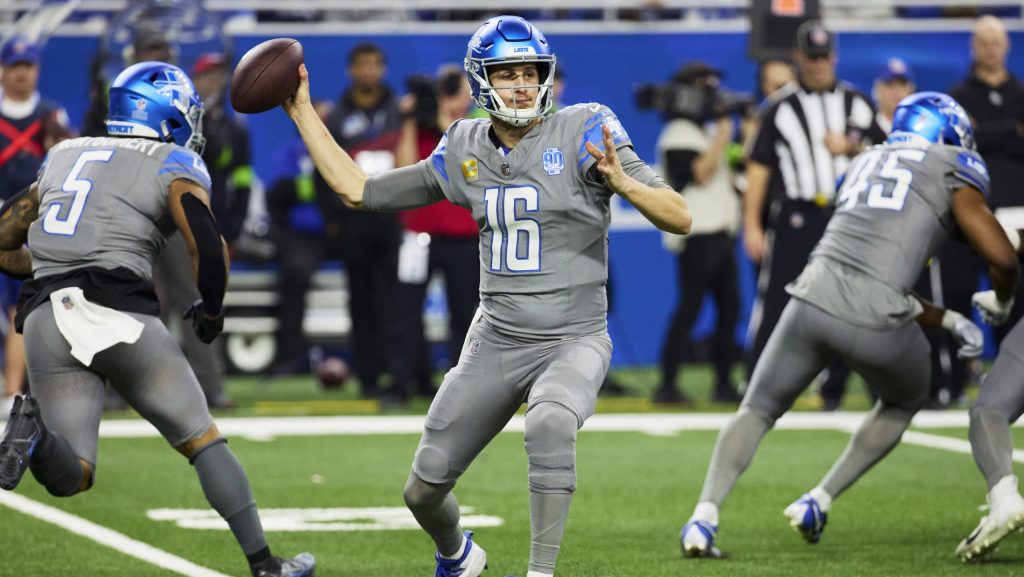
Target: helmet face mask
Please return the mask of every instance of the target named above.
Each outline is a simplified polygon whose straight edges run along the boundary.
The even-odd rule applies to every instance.
[[[909,96],[899,103],[894,113],[892,131],[887,142],[902,142],[915,141],[958,146],[975,151],[976,143],[971,120],[961,105],[948,95],[937,92],[919,92]]]
[[[494,117],[510,125],[520,127],[530,124],[534,119],[544,116],[551,109],[556,58],[542,33],[526,20],[513,16],[499,16],[488,20],[476,32],[470,40],[464,64],[475,103]],[[491,75],[495,68],[499,66],[536,63],[539,80],[537,84],[518,84],[516,88],[534,88],[538,91],[533,107],[522,109],[508,106],[492,84]]]
[[[180,68],[161,62],[141,62],[130,67],[120,73],[111,85],[107,129],[109,135],[149,138],[181,145],[201,154],[206,142],[202,132],[203,105],[190,79]]]

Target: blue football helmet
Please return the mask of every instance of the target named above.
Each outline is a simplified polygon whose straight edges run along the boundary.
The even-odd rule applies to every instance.
[[[161,62],[150,61],[137,63],[122,71],[114,80],[109,90],[109,110],[106,125],[108,135],[150,138],[181,145],[201,154],[206,140],[202,133],[203,104],[188,76],[177,66]]]
[[[474,34],[469,42],[464,66],[468,76],[473,98],[478,106],[497,118],[514,126],[525,126],[536,118],[548,113],[551,107],[556,59],[544,35],[528,21],[518,16],[497,16],[486,21]],[[489,66],[522,63],[536,63],[540,78],[540,84],[528,86],[540,88],[535,104],[531,109],[509,108],[492,87],[489,80]]]
[[[937,92],[918,92],[903,99],[895,109],[892,130],[887,142],[904,142],[913,140],[958,146],[971,150],[975,150],[976,144],[971,120],[961,105],[948,95]]]

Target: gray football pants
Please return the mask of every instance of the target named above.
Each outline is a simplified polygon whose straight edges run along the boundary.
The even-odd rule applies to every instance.
[[[835,358],[840,358],[861,375],[880,395],[879,401],[855,433],[843,454],[820,485],[835,498],[894,448],[913,416],[926,402],[930,385],[929,345],[920,327],[912,322],[891,330],[874,330],[846,322],[794,297],[788,303],[755,368],[750,387],[737,413],[718,437],[700,500],[721,505],[738,478],[748,466],[762,438],[810,384],[816,375]]]
[[[1019,321],[1003,340],[997,357],[981,387],[980,393],[971,409],[969,436],[975,461],[985,477],[990,490],[1001,478],[1013,474],[1012,461],[1012,442],[1010,427],[1024,412],[1024,321]]]
[[[45,302],[28,316],[24,330],[27,357],[33,395],[38,399],[46,427],[66,440],[77,457],[88,462],[96,472],[97,441],[103,406],[105,380],[109,382],[124,400],[144,418],[175,448],[206,433],[213,424],[203,393],[176,340],[156,316],[127,313],[145,325],[139,339],[133,344],[121,343],[96,354],[88,369],[70,354],[70,346],[58,330],[50,302]],[[243,551],[251,555],[267,545],[246,474],[224,442],[216,441],[198,449],[190,458],[208,502],[226,520]]]
[[[450,491],[469,465],[526,401],[525,445],[529,461],[529,485],[531,492],[531,571],[553,572],[575,484],[575,432],[594,411],[597,394],[607,372],[612,352],[611,342],[606,333],[541,343],[522,340],[497,333],[479,317],[469,331],[458,365],[448,373],[429,410],[405,495],[407,504],[444,554],[454,553],[461,539],[458,504]]]
[[[203,343],[194,333],[189,323],[181,318],[184,312],[200,297],[192,275],[192,261],[182,236],[179,231],[172,236],[154,264],[153,278],[161,309],[161,320],[177,335],[182,351],[196,376],[209,405],[216,407],[228,402],[224,390],[224,368],[214,346]]]

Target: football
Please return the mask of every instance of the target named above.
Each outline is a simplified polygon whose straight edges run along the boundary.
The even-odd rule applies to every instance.
[[[261,43],[246,52],[234,69],[230,94],[231,106],[238,112],[249,114],[264,112],[279,106],[294,93],[299,84],[298,67],[303,61],[303,50],[300,42],[290,38],[276,38]]]
[[[315,370],[316,378],[323,389],[334,389],[339,388],[344,384],[350,373],[348,365],[343,359],[336,357],[326,357]]]

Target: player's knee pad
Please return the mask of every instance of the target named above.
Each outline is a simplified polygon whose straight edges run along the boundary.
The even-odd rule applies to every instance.
[[[196,460],[202,452],[215,445],[228,442],[221,435],[216,424],[212,424],[206,431],[182,443],[175,448],[188,459],[190,464],[194,464]]]
[[[541,402],[527,411],[526,420],[525,445],[529,462],[529,470],[528,474],[531,491],[547,493],[574,492],[576,487],[575,456],[575,444],[579,421],[576,415],[563,405],[552,402]]]
[[[449,483],[436,484],[427,482],[420,478],[417,474],[413,473],[410,476],[405,487],[403,496],[407,507],[411,510],[415,510],[422,507],[433,505],[443,500],[451,491],[453,484]]]
[[[454,481],[451,477],[451,468],[449,455],[439,447],[425,444],[418,449],[414,458],[413,470],[420,479],[430,484],[442,484]]]

